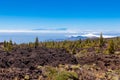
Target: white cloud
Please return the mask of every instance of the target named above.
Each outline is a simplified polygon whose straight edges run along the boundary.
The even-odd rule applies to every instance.
[[[80,36],[91,37],[100,37],[100,35],[96,35],[96,34],[89,33],[89,34],[82,35]],[[107,35],[103,35],[104,38],[111,38],[116,36]]]
[[[1,33],[78,33],[76,31],[72,30],[0,30]]]
[[[65,35],[68,37],[74,37],[81,36],[90,38],[95,37],[99,37],[101,36],[96,34],[90,33],[84,33],[86,34],[79,35],[75,34],[77,35]],[[103,35],[104,38],[111,38],[116,36],[107,35]]]
[[[73,29],[67,29],[63,30],[49,29],[45,29],[41,30],[0,30],[0,33],[65,33],[69,34],[69,33],[73,35],[65,35],[68,37],[75,37],[79,36],[88,37],[99,37],[100,36],[99,34],[100,32],[95,31],[97,32],[93,31],[81,31],[78,29],[79,30]],[[111,38],[116,36],[113,36],[109,35],[109,31],[108,33],[107,31],[108,35],[104,35],[103,33],[103,37],[105,38]]]

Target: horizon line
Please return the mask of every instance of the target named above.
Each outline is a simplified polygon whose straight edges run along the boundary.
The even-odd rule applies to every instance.
[[[63,28],[65,29],[61,28],[59,29],[9,29],[11,30],[6,29],[2,29],[1,28],[0,33],[99,33],[103,32],[101,33],[108,32],[120,33],[120,31],[119,31],[115,30],[117,31],[113,30],[114,31],[108,30],[95,30],[97,31],[93,30],[85,30],[75,29],[71,29]]]

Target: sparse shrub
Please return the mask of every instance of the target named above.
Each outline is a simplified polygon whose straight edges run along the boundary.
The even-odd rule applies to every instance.
[[[95,52],[98,53],[100,53],[101,52],[99,48],[96,48]]]
[[[102,52],[107,55],[110,54],[108,53],[110,52],[106,49],[106,50]]]
[[[71,68],[75,70],[75,69],[79,69],[80,68],[80,64],[76,65],[72,65]]]
[[[8,41],[10,42],[4,41],[4,47],[3,47],[5,51],[9,52],[10,51],[13,49],[13,45],[12,40]]]
[[[32,48],[36,45],[34,43],[30,42],[29,41],[28,46],[30,48]]]
[[[56,75],[55,80],[78,80],[78,77],[77,73],[74,72],[62,71],[60,72]]]
[[[70,71],[72,72],[69,71],[63,70],[62,71],[56,68],[51,67],[47,67],[47,78],[48,76],[47,80],[70,80],[68,79],[73,80],[78,80],[78,74],[75,72]]]
[[[46,74],[48,78],[48,80],[55,80],[54,77],[56,76],[57,72],[57,70],[55,68],[48,66],[46,68]]]
[[[30,78],[30,76],[29,75],[25,75],[24,78],[25,80],[29,80]]]

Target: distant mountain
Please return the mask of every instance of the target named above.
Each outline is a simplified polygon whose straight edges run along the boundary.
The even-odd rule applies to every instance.
[[[74,35],[68,36],[70,37],[65,40],[77,40],[81,39],[82,40],[90,38],[91,39],[99,38],[101,36],[97,34],[87,33],[89,34],[78,35]],[[109,35],[103,35],[104,38],[112,38],[117,36]]]
[[[70,40],[70,41],[81,40],[79,39],[84,40],[90,38],[90,37],[79,36],[73,37],[75,36],[71,36],[71,37],[65,39],[61,39],[51,40],[52,41],[59,41]],[[91,37],[93,39],[94,38],[98,38],[96,37]],[[49,41],[50,41],[50,40],[49,39]]]
[[[70,41],[81,40],[79,39],[83,40],[87,39],[87,37],[79,36],[76,37],[72,36],[71,37],[67,38],[69,37],[62,39],[50,39],[47,41],[61,41],[68,40]]]
[[[72,36],[66,40],[73,40],[71,41],[77,40],[81,40],[79,39],[83,40],[88,38],[89,37],[79,36],[75,36],[77,37]]]
[[[43,28],[39,29],[32,29],[35,30],[67,30],[67,28],[60,28],[50,29],[46,29]]]

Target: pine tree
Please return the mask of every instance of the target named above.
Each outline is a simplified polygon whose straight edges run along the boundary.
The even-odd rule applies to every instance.
[[[7,47],[7,43],[8,42],[4,41],[4,48]]]
[[[10,45],[14,45],[13,44],[12,40],[9,41]]]
[[[108,51],[110,54],[114,54],[115,50],[115,46],[113,40],[110,40],[108,47]]]
[[[102,47],[104,46],[104,41],[102,33],[100,35],[99,42],[99,46]]]
[[[13,47],[9,41],[7,47],[8,45],[7,49],[8,47],[8,51],[11,51]]]
[[[35,47],[36,49],[39,45],[39,41],[38,37],[36,37],[35,42]]]

